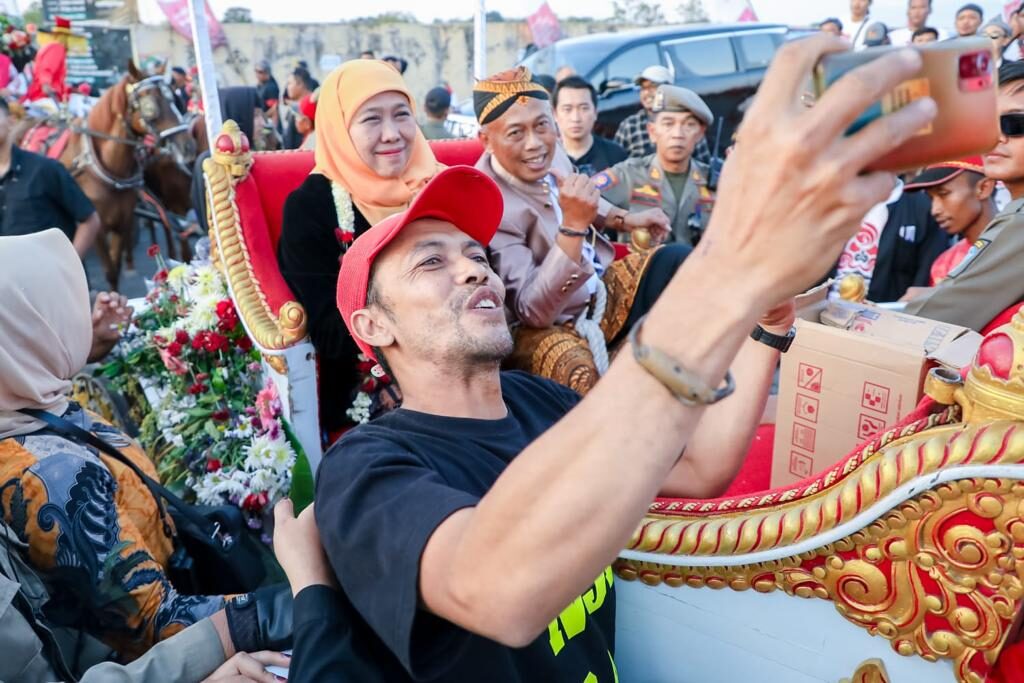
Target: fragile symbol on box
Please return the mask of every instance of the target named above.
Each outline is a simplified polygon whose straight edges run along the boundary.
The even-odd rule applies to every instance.
[[[796,446],[805,450],[813,452],[815,448],[816,432],[814,428],[804,425],[798,423],[794,423],[792,435],[792,445]]]
[[[793,450],[790,455],[789,466],[789,473],[800,478],[808,478],[813,472],[813,461],[811,457]]]
[[[867,439],[876,435],[883,431],[885,427],[885,420],[864,414],[859,415],[858,430],[858,437],[861,439]]]
[[[799,394],[796,394],[796,403],[794,415],[798,418],[817,424],[818,418],[819,401],[817,399]]]
[[[882,413],[887,413],[890,393],[890,389],[865,381],[862,396],[862,407]]]
[[[803,363],[800,363],[798,367],[798,376],[797,381],[798,387],[816,393],[820,393],[823,373],[821,368]]]

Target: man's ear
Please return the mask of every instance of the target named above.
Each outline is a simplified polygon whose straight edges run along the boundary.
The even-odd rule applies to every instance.
[[[365,308],[353,312],[351,319],[351,329],[353,336],[375,348],[385,349],[393,344],[395,338],[390,326],[391,321],[380,311],[374,311]]]
[[[982,201],[988,201],[993,195],[995,190],[996,182],[994,179],[986,177],[978,182],[975,188],[977,198]]]
[[[651,120],[646,124],[647,128],[647,132],[650,139],[653,140],[655,135],[655,131],[656,129],[653,120]]]
[[[491,151],[489,141],[489,132],[486,124],[480,126],[478,133],[478,138],[481,143],[484,147],[486,151]]]

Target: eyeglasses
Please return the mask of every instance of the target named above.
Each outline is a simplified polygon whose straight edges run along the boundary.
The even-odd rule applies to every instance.
[[[1011,113],[1000,115],[1000,129],[1003,135],[1010,137],[1024,137],[1024,112]]]

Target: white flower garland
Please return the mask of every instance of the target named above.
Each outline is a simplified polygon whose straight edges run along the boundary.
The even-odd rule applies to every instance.
[[[338,221],[338,229],[341,233],[342,237],[342,249],[346,251],[348,246],[354,239],[354,214],[351,197],[348,191],[337,182],[331,180],[331,189],[337,217]]]
[[[341,246],[344,253],[355,237],[354,220],[354,213],[351,196],[347,190],[335,181],[331,181],[331,190],[338,222],[338,228],[342,242]],[[350,408],[346,411],[346,415],[356,423],[360,425],[369,421],[372,398],[369,393],[360,390],[356,395]]]

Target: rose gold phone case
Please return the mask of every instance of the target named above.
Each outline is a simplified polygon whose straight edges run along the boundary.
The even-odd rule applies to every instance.
[[[970,73],[961,76],[961,56],[983,52],[991,54],[991,40],[986,37],[976,37],[914,46],[922,55],[923,65],[919,75],[901,84],[902,94],[911,91],[931,95],[938,107],[938,113],[929,129],[916,135],[899,147],[871,164],[868,170],[905,171],[940,162],[988,152],[997,144],[1000,135],[996,101],[997,78],[993,58],[990,65],[991,78],[985,79],[982,74]],[[815,77],[816,90],[820,96],[827,81],[826,74],[844,73],[885,54],[895,48],[882,48],[827,56],[817,67]]]

